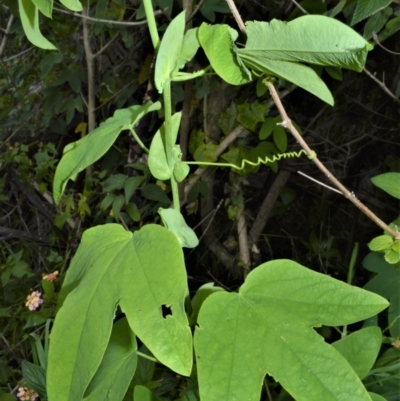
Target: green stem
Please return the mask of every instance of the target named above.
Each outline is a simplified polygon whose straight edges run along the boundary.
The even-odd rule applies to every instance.
[[[144,7],[149,30],[152,42],[154,49],[157,54],[158,50],[160,44],[160,40],[156,24],[152,2],[152,0],[143,0]]]
[[[130,130],[132,134],[137,142],[141,147],[143,149],[148,153],[149,153],[149,150],[143,143],[140,139],[139,137],[133,129],[134,128],[130,127]]]
[[[163,91],[164,109],[164,114],[165,138],[162,138],[165,145],[166,152],[167,162],[172,172],[174,167],[173,149],[175,145],[175,139],[172,133],[172,118],[171,95],[171,82],[167,81],[164,85]],[[178,185],[172,173],[171,178],[171,186],[173,198],[173,205],[175,210],[180,211],[180,206]]]
[[[144,358],[154,362],[157,363],[158,363],[158,360],[155,358],[141,352],[137,351],[137,355]]]
[[[347,282],[350,286],[354,277],[355,267],[359,249],[359,243],[355,243],[354,246],[352,253],[351,258],[349,265],[349,268],[347,278]],[[346,324],[343,328],[341,336],[343,339],[347,334],[347,326]]]

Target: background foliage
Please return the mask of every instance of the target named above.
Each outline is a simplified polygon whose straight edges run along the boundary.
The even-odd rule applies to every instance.
[[[1,400],[15,399],[16,389],[24,376],[26,380],[34,374],[40,383],[40,372],[23,360],[44,367],[39,343],[46,338],[46,322],[55,315],[56,300],[65,271],[86,228],[107,222],[121,222],[132,231],[147,223],[157,221],[157,208],[169,205],[171,196],[168,186],[150,178],[146,158],[126,136],[121,136],[100,161],[70,184],[59,206],[53,204],[51,190],[56,165],[64,146],[86,135],[89,114],[94,115],[95,126],[112,116],[117,108],[142,104],[146,95],[157,101],[151,83],[153,54],[146,24],[127,26],[88,20],[85,34],[82,17],[67,15],[61,4],[55,4],[52,20],[41,16],[41,32],[59,49],[54,51],[40,50],[28,42],[23,32],[16,2],[9,0],[0,4],[1,43],[0,48],[0,325],[1,329],[0,372]],[[359,242],[360,247],[351,282],[392,300],[391,309],[363,325],[380,325],[385,337],[377,360],[363,378],[367,388],[389,400],[398,400],[399,350],[391,345],[400,335],[399,323],[398,270],[380,259],[378,263],[372,263],[366,244],[382,233],[341,196],[316,185],[295,172],[301,171],[323,181],[308,160],[292,160],[258,168],[247,166],[240,176],[226,170],[207,171],[188,191],[185,214],[201,239],[199,248],[185,254],[191,292],[209,281],[235,291],[243,281],[243,268],[240,264],[235,218],[244,204],[249,233],[254,237],[253,262],[289,257],[315,270],[346,281],[354,245]],[[400,171],[399,145],[400,47],[400,5],[394,1],[302,1],[299,8],[292,1],[244,0],[236,2],[244,19],[269,21],[274,18],[289,21],[305,13],[329,15],[343,21],[375,44],[363,74],[331,68],[316,68],[334,94],[335,106],[331,108],[301,89],[295,89],[283,80],[278,83],[288,111],[322,161],[362,200],[384,220],[390,222],[398,216],[398,200],[372,186],[370,178],[379,174]],[[181,145],[189,160],[216,161],[218,144],[236,128],[241,133],[221,158],[235,164],[244,157],[256,159],[260,154],[273,154],[291,149],[294,144],[276,124],[279,118],[274,108],[264,112],[271,99],[259,86],[229,87],[215,76],[173,86],[173,103],[176,110],[183,110]],[[147,390],[135,385],[143,385],[166,399],[197,399],[196,381],[180,377],[150,361],[139,358],[137,371],[127,395]],[[141,1],[106,1],[100,0],[90,6],[90,16],[95,19],[136,22],[144,17]],[[224,1],[206,0],[192,5],[194,27],[213,22],[236,25]],[[178,1],[156,1],[158,27],[163,30],[182,7]],[[152,113],[139,131],[142,142],[148,144],[163,118]],[[25,306],[26,298],[34,289],[43,292],[44,302],[39,310],[32,312]],[[283,400],[291,398],[272,380],[262,397]],[[93,86],[88,84],[88,49],[85,36],[95,56]],[[330,344],[340,339],[335,329],[321,327],[320,332]],[[205,55],[200,51],[187,70],[195,70],[205,66]],[[42,275],[58,270],[60,278],[51,283],[42,279]],[[96,103],[91,109],[88,98],[92,89]],[[259,210],[266,210],[266,217],[257,215]]]

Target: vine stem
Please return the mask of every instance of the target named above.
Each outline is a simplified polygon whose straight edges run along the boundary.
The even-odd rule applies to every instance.
[[[157,28],[153,9],[152,0],[143,0],[143,3],[145,11],[146,18],[152,42],[154,49],[157,54],[158,50],[160,44],[160,40]]]
[[[329,171],[317,157],[312,157],[314,153],[294,126],[288,116],[285,110],[277,92],[274,86],[271,82],[265,82],[274,101],[282,118],[282,123],[279,124],[288,129],[292,134],[296,140],[320,170],[343,195],[381,228],[389,233],[394,239],[400,239],[400,232],[395,231],[379,218],[358,199],[355,194],[342,185],[338,179]]]

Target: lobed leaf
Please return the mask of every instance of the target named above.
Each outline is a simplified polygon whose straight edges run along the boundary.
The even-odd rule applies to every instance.
[[[154,103],[148,102],[142,106],[132,106],[128,108],[117,110],[114,114],[114,116],[109,118],[89,134],[77,141],[68,145],[64,149],[64,154],[56,169],[53,185],[53,196],[55,201],[58,205],[69,179],[75,181],[77,174],[101,158],[110,148],[123,130],[129,129],[146,113],[160,109],[161,106],[159,102]]]
[[[118,303],[126,316],[131,329],[161,362],[179,374],[189,375],[192,367],[192,338],[184,308],[184,300],[188,293],[183,255],[180,245],[175,235],[163,227],[150,224],[132,234],[118,224],[108,224],[89,229],[83,234],[82,241],[67,273],[59,298],[60,307],[52,330],[47,373],[48,395],[52,401],[80,400],[99,367],[109,342],[115,310]],[[162,309],[163,305],[171,309],[171,314],[163,318]]]
[[[332,346],[327,344],[312,328],[316,326],[349,324],[374,315],[388,306],[388,302],[381,297],[307,269],[293,261],[285,260],[275,260],[261,265],[250,273],[238,293],[219,292],[211,295],[205,300],[198,316],[198,326],[194,338],[201,398],[210,401],[259,400],[263,378],[266,373],[273,376],[297,401],[349,401],[363,401],[371,400],[363,385],[348,363]]]

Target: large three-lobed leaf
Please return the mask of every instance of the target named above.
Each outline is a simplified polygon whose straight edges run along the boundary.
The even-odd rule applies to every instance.
[[[263,264],[249,274],[239,293],[216,292],[207,298],[200,311],[194,341],[201,399],[209,401],[259,401],[263,377],[267,374],[272,376],[298,401],[368,401],[370,397],[356,374],[342,355],[329,345],[311,328],[323,325],[333,326],[349,324],[373,316],[388,306],[388,302],[380,296],[351,286],[310,270],[290,260],[277,260]]]
[[[185,268],[182,249],[175,234],[160,226],[154,225],[147,225],[133,234],[117,224],[109,224],[88,229],[83,235],[82,241],[67,273],[59,299],[62,305],[59,311],[52,331],[47,374],[48,396],[51,401],[80,401],[93,378],[98,384],[103,382],[100,378],[107,375],[96,373],[100,369],[106,369],[109,361],[114,359],[115,351],[108,355],[106,349],[109,342],[115,311],[118,304],[125,314],[130,328],[146,345],[160,362],[180,374],[190,375],[192,363],[192,338],[184,308],[184,300],[188,293]],[[162,307],[170,308],[171,314],[163,316]],[[96,386],[92,385],[93,389],[89,388],[89,394],[96,390]],[[107,364],[102,363],[103,356],[109,360]],[[124,374],[124,381],[132,379]],[[116,372],[109,372],[109,376]]]

